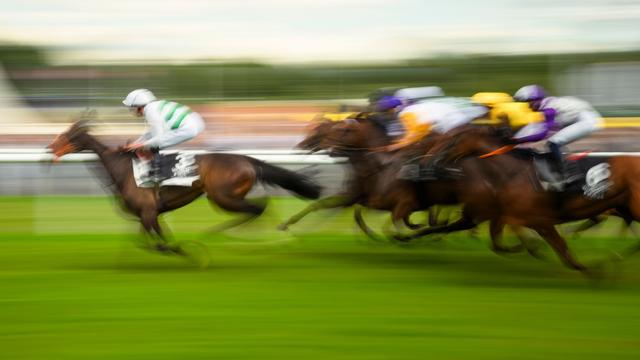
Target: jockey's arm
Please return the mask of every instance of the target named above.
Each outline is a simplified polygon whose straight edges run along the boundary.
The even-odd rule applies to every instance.
[[[395,143],[389,146],[389,150],[397,150],[420,141],[423,138],[430,132],[431,128],[431,124],[427,123],[419,122],[416,117],[414,113],[407,113],[402,115],[400,119],[405,127],[406,131],[402,138],[398,139]]]
[[[514,138],[514,140],[518,143],[536,142],[545,139],[548,135],[551,130],[555,125],[556,112],[553,108],[542,109],[544,116],[544,121],[542,124],[538,123],[533,123],[526,126],[518,132]],[[532,132],[525,131],[528,129],[536,129]]]
[[[189,113],[179,124],[177,128],[173,129],[163,129],[165,119],[158,112],[158,116],[154,116],[154,114],[150,112],[149,124],[152,129],[151,132],[154,136],[144,142],[145,147],[163,149],[190,140],[196,136],[204,130],[204,122],[200,115],[194,112]],[[153,132],[153,126],[159,127],[158,133]]]
[[[170,131],[165,132],[146,141],[144,144],[146,147],[162,149],[173,146],[191,139],[195,137],[199,132],[196,128],[192,127],[180,127],[180,128]]]

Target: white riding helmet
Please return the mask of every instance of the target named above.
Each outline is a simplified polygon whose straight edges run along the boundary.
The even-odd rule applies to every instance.
[[[405,88],[398,90],[393,95],[407,102],[411,102],[424,99],[436,97],[442,97],[445,95],[443,90],[437,86],[427,86],[425,87],[419,87]]]
[[[130,92],[123,101],[123,104],[128,107],[143,107],[152,102],[157,100],[153,93],[147,89],[137,89]]]

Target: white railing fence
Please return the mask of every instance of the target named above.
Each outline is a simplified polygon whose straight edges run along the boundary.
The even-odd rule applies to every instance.
[[[279,164],[303,165],[324,164],[334,164],[346,162],[344,158],[337,158],[331,157],[324,153],[309,154],[308,152],[300,150],[269,150],[245,149],[243,150],[219,151],[216,153],[225,153],[247,155],[270,163]],[[47,149],[27,148],[0,148],[0,162],[28,163],[47,162],[53,160],[53,155]],[[97,160],[97,156],[91,152],[82,153],[68,154],[59,159],[60,162],[88,162]],[[199,154],[208,153],[205,150],[180,150],[191,154]],[[176,151],[166,151],[167,154]]]

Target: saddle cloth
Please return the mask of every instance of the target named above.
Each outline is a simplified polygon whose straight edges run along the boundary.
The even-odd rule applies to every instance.
[[[184,186],[188,187],[192,186],[193,182],[199,179],[198,166],[195,160],[195,154],[179,153],[160,154],[156,154],[157,159],[149,160],[134,158],[132,161],[133,172],[137,187],[173,186]]]
[[[594,199],[599,199],[603,198],[606,192],[611,186],[609,164],[609,157],[582,157],[575,159],[569,157],[565,162],[565,177],[567,185],[564,190],[565,193],[582,193],[583,196]],[[536,154],[534,157],[534,163],[538,179],[545,189],[545,184],[553,183],[553,167],[547,154]]]

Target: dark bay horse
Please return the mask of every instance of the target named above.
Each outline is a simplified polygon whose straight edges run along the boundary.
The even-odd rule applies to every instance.
[[[137,186],[133,175],[132,164],[135,154],[108,147],[89,134],[89,127],[86,121],[77,121],[65,132],[61,134],[48,146],[56,158],[70,153],[88,150],[97,154],[113,185],[114,191],[121,201],[123,208],[128,212],[138,217],[145,231],[158,239],[158,250],[168,250],[164,233],[158,221],[158,215],[184,206],[205,194],[209,201],[228,211],[246,215],[229,223],[225,227],[236,226],[260,215],[266,206],[248,201],[245,197],[257,182],[261,182],[279,186],[307,199],[315,199],[319,197],[321,188],[306,176],[243,155],[210,153],[195,156],[195,161],[198,166],[199,178],[191,187],[179,187],[175,186],[155,188],[142,188]]]
[[[346,156],[350,166],[350,175],[345,188],[339,195],[327,197],[315,202],[280,226],[283,230],[294,224],[311,212],[322,209],[353,206],[357,204],[380,210],[391,210],[394,214],[393,219],[396,224],[399,220],[411,228],[416,228],[421,226],[409,222],[410,208],[403,209],[394,205],[397,201],[396,197],[407,190],[392,189],[388,186],[396,181],[400,181],[402,189],[412,188],[413,184],[407,180],[396,180],[396,174],[401,164],[397,162],[390,170],[391,160],[389,155],[372,153],[371,148],[387,145],[391,142],[382,124],[372,120],[363,112],[351,118],[341,121],[320,120],[313,123],[307,137],[296,146],[311,151],[328,150],[332,156]],[[360,208],[356,208],[356,221],[364,231],[370,235],[370,229],[365,225],[360,212]],[[406,201],[415,201],[414,193],[409,193]],[[382,172],[386,172],[386,176],[380,176]]]
[[[398,173],[407,158],[426,153],[433,140],[427,137],[424,142],[406,150],[409,154],[392,154],[376,152],[370,150],[389,144],[390,140],[379,123],[364,116],[339,122],[320,122],[301,144],[304,147],[317,150],[327,150],[335,156],[347,156],[352,172],[345,188],[340,195],[328,197],[313,203],[280,226],[285,229],[310,213],[321,209],[359,205],[374,209],[391,211],[392,222],[399,228],[400,221],[411,228],[417,228],[416,224],[411,224],[408,219],[413,212],[432,209],[433,205],[452,205],[459,204],[458,195],[463,192],[462,186],[474,192],[474,187],[468,187],[467,181],[447,180],[414,182],[397,178]],[[503,227],[496,224],[492,228],[492,246],[496,252],[513,252],[521,247],[508,248],[499,242]],[[372,235],[359,213],[357,208],[356,213],[356,221],[365,233]],[[523,240],[518,228],[515,233]]]
[[[586,270],[585,266],[576,260],[562,237],[556,229],[554,225],[577,220],[593,218],[607,211],[612,211],[627,222],[640,220],[640,158],[627,156],[613,156],[608,161],[610,174],[609,179],[610,186],[602,196],[596,199],[585,196],[581,193],[560,193],[540,190],[532,157],[516,151],[494,156],[478,158],[506,145],[491,127],[465,126],[441,137],[429,152],[432,158],[447,162],[467,163],[467,175],[477,184],[484,184],[475,191],[463,193],[460,199],[464,205],[462,218],[454,224],[418,231],[411,237],[414,238],[433,233],[448,232],[468,229],[485,220],[491,220],[495,223],[523,226],[534,230],[546,240],[566,265],[577,270]]]

